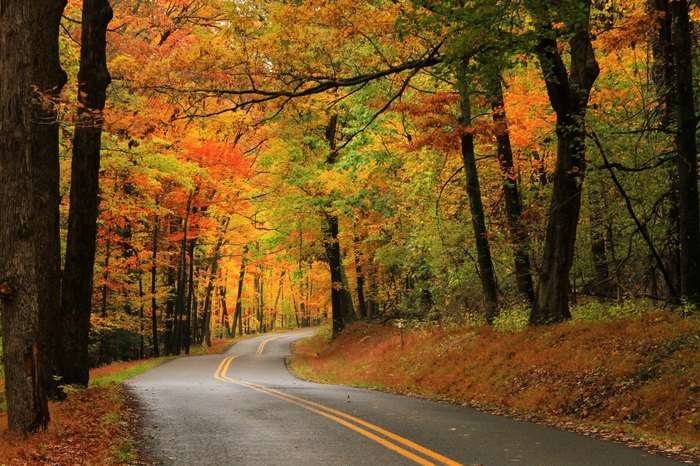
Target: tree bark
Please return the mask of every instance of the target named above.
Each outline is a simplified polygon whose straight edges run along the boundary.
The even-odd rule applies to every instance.
[[[205,291],[205,295],[203,307],[203,339],[206,346],[211,347],[211,332],[210,328],[211,316],[212,298],[214,287],[214,281],[218,271],[218,249],[212,258],[206,290]]]
[[[466,191],[469,199],[473,230],[475,239],[482,291],[485,309],[485,315],[488,322],[492,323],[498,311],[496,279],[487,234],[483,204],[481,196],[474,149],[474,139],[471,130],[471,110],[469,84],[467,80],[467,59],[463,58],[458,66],[457,73],[458,90],[461,98],[460,105],[460,123],[463,127],[461,137],[461,150],[466,176]]]
[[[602,194],[601,181],[595,178],[591,178],[589,185],[588,196],[589,200],[588,204],[589,212],[590,249],[594,272],[593,281],[589,289],[600,299],[605,299],[610,298],[613,290],[607,258],[607,250],[605,238],[604,213]]]
[[[185,313],[185,306],[187,275],[186,267],[187,263],[187,239],[189,219],[194,191],[191,190],[188,197],[185,214],[183,221],[183,238],[181,242],[180,263],[178,268],[177,291],[174,318],[174,332],[175,336],[174,343],[174,354],[179,355],[181,351],[182,343],[182,319]]]
[[[236,326],[237,321],[238,322],[239,332],[239,336],[242,336],[242,292],[245,276],[247,260],[248,246],[246,245],[243,250],[242,257],[241,266],[239,274],[236,304],[234,312],[233,327],[233,333],[235,337]]]
[[[66,253],[61,294],[61,348],[60,367],[61,383],[87,385],[89,377],[88,344],[93,284],[99,198],[99,175],[103,112],[106,99],[106,89],[111,80],[106,64],[106,32],[108,24],[112,18],[112,10],[108,0],[84,0],[82,14],[81,51],[78,78],[78,110],[74,135]]]
[[[156,293],[157,271],[157,256],[158,246],[159,224],[159,216],[156,214],[154,218],[152,245],[151,281],[151,311],[152,351],[153,357],[159,357],[160,355],[158,340],[157,317],[157,304]],[[156,196],[155,200],[156,208],[158,205],[158,196]]]
[[[45,391],[52,374],[51,347],[48,343],[52,328],[58,324],[58,273],[61,258],[56,254],[58,242],[58,129],[54,99],[58,96],[66,79],[58,58],[58,29],[65,2],[61,0],[39,0],[32,2],[0,1],[0,168],[0,264],[4,264],[0,276],[0,307],[3,331],[3,358],[9,430],[22,434],[46,427],[49,420]]]
[[[343,267],[338,236],[339,232],[338,216],[326,210],[324,214],[325,219],[323,228],[326,257],[330,268],[331,278],[332,330],[333,337],[338,336],[346,326],[356,320],[355,312],[353,307],[352,298],[343,277]],[[330,166],[334,165],[338,156],[336,140],[338,115],[333,114],[325,131],[325,135],[329,146],[329,152],[326,158],[326,164]]]
[[[359,241],[356,237],[355,242],[355,252],[354,257],[355,261],[356,283],[359,315],[360,319],[365,319],[368,317],[367,312],[367,304],[365,296],[365,279],[360,261],[359,253],[357,249]]]
[[[573,33],[569,41],[570,59],[570,71],[568,71],[558,48],[556,33],[549,15],[550,11],[545,1],[528,1],[527,6],[533,16],[539,37],[536,51],[544,78],[550,102],[556,114],[557,158],[547,225],[536,305],[530,316],[530,323],[541,324],[563,321],[571,317],[568,305],[570,288],[569,273],[572,265],[581,201],[581,192],[586,168],[585,155],[585,118],[590,90],[600,70],[594,56],[590,33],[590,0],[568,4],[572,7],[571,29]]]
[[[324,245],[326,253],[326,257],[330,268],[331,280],[331,294],[333,329],[332,332],[334,337],[339,335],[345,327],[356,319],[351,296],[343,279],[342,264],[342,260],[338,238],[338,219],[336,215],[325,213],[324,238]]]
[[[698,196],[697,154],[696,137],[697,119],[694,106],[692,37],[690,31],[689,4],[687,0],[675,0],[669,2],[671,18],[671,34],[674,65],[673,70],[673,80],[675,99],[676,135],[676,165],[678,173],[679,229],[681,258],[680,262],[681,282],[681,296],[694,303],[700,303],[700,229],[700,202]]]
[[[189,258],[189,276],[188,293],[186,309],[186,314],[184,338],[184,348],[185,354],[189,354],[192,334],[192,314],[194,295],[194,259],[195,239],[191,239],[188,252]]]
[[[226,281],[224,277],[224,283],[219,288],[219,294],[221,305],[221,329],[220,338],[229,338],[231,334],[230,324],[228,318],[228,310],[226,300],[226,293],[227,291],[225,283]]]
[[[56,103],[66,82],[66,74],[61,68],[57,38],[59,23],[65,2],[52,2],[47,8],[44,23],[36,26],[40,49],[35,50],[33,61],[33,83],[36,87],[38,97],[32,106],[31,154],[35,209],[37,214],[35,220],[37,262],[35,263],[39,305],[39,323],[42,334],[40,353],[44,369],[41,373],[41,382],[47,395],[57,397],[63,394],[54,378],[57,362],[56,353],[61,346],[55,331],[60,325],[60,305],[61,255],[59,206],[60,202],[59,124]]]
[[[107,230],[107,235],[106,248],[103,275],[102,295],[101,302],[101,316],[106,318],[107,311],[108,289],[107,283],[110,275],[109,270],[109,266],[111,251],[111,231]]]

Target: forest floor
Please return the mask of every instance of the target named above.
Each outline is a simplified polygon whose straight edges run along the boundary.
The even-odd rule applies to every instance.
[[[348,385],[447,401],[626,443],[652,451],[660,451],[692,464],[700,464],[700,317],[684,318],[663,312],[653,312],[641,316],[597,321],[574,321],[550,326],[498,332],[485,325],[455,327],[423,326],[403,330],[403,348],[398,328],[360,323],[353,325],[332,343],[327,330],[296,344],[290,363],[293,371],[302,378],[327,383]]]
[[[127,400],[127,396],[121,382],[132,376],[145,371],[172,358],[167,357],[117,363],[90,370],[90,385],[87,389],[66,388],[67,399],[49,402],[51,421],[47,430],[24,438],[11,435],[7,430],[7,414],[0,408],[0,465],[49,465],[53,466],[96,465],[128,465],[137,464],[137,456],[133,446],[137,427],[132,422],[136,417]],[[213,339],[211,348],[194,348],[189,355],[220,353],[233,344],[235,339]],[[5,383],[0,379],[0,392]],[[4,398],[4,393],[0,393],[0,399]]]

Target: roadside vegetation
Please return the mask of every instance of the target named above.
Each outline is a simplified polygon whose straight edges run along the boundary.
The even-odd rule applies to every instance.
[[[493,327],[477,323],[466,325],[408,325],[403,330],[403,348],[398,327],[385,325],[355,324],[335,340],[330,340],[330,329],[296,345],[290,366],[299,377],[326,383],[343,384],[448,401],[607,438],[625,441],[652,451],[665,451],[695,464],[700,460],[700,319],[656,310],[648,303],[609,305],[593,302],[573,308],[574,320],[549,326],[526,327],[527,316],[518,309],[503,313]]]

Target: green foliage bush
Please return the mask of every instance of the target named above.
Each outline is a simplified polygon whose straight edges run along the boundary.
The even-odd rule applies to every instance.
[[[594,321],[607,320],[628,317],[636,317],[654,312],[659,310],[659,305],[650,300],[629,299],[622,302],[602,302],[594,300],[571,307],[572,318],[576,320],[589,321]]]
[[[493,328],[498,332],[511,332],[522,331],[528,326],[530,309],[529,306],[523,303],[515,304],[503,309],[495,319],[493,323]]]

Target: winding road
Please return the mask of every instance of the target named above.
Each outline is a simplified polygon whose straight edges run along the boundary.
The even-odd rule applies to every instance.
[[[286,369],[284,359],[289,353],[291,342],[312,334],[307,330],[253,338],[236,343],[226,354],[180,358],[157,367],[130,380],[127,385],[139,408],[143,441],[140,447],[146,452],[150,463],[169,465],[391,465],[450,465],[605,466],[658,466],[680,464],[668,459],[631,448],[540,425],[515,420],[457,406],[366,390],[306,382],[293,377]]]

